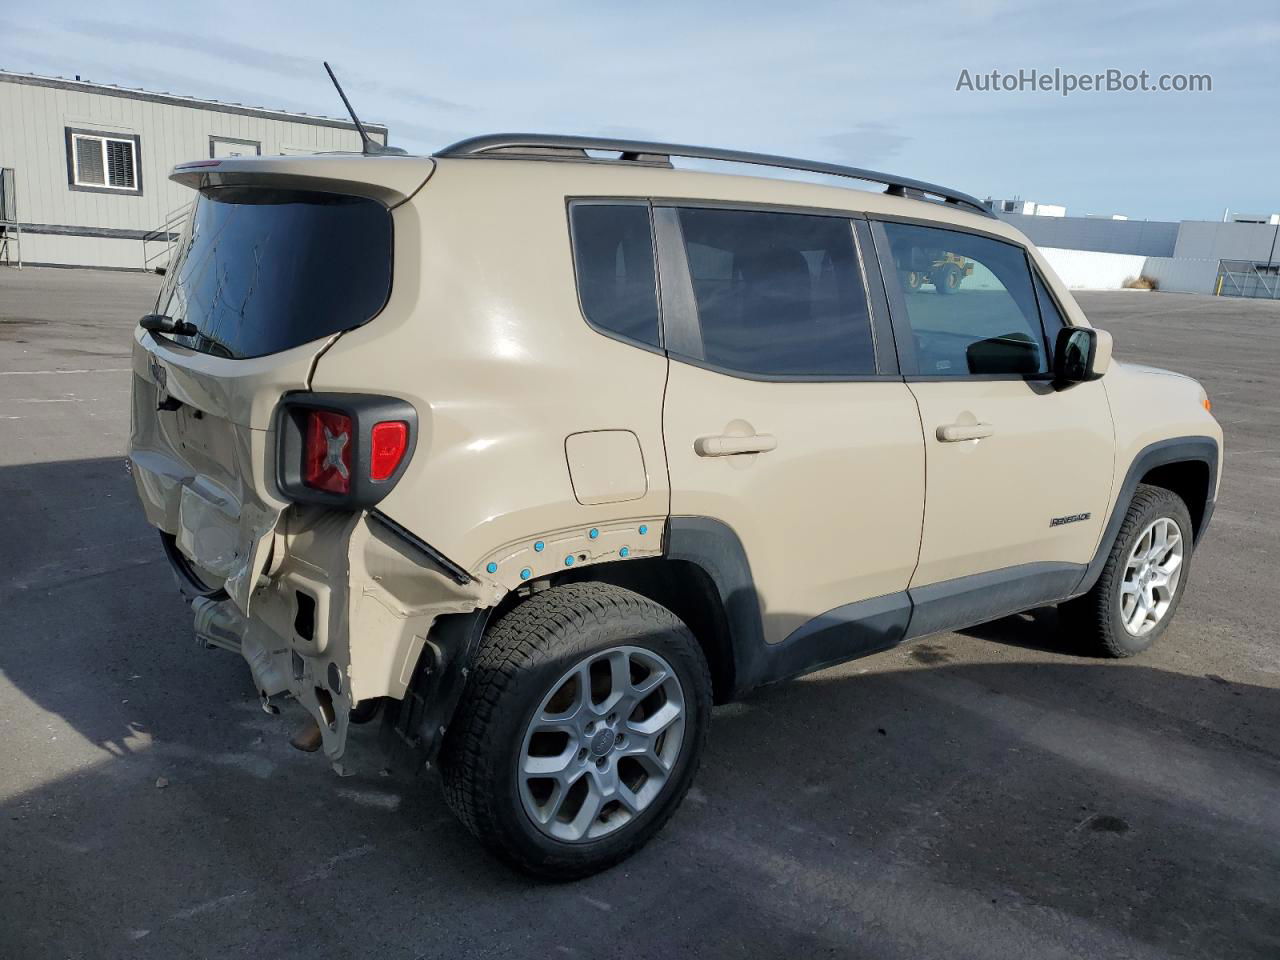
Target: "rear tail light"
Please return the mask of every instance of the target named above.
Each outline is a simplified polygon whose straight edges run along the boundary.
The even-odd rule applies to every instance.
[[[298,393],[286,397],[281,403],[278,423],[277,482],[283,495],[297,502],[317,503],[339,509],[360,509],[375,505],[395,486],[411,458],[416,440],[417,415],[412,405],[394,398],[357,394]]]
[[[399,465],[408,446],[409,427],[406,421],[383,421],[374,425],[371,431],[370,480],[381,482],[392,476]]]
[[[302,479],[304,484],[313,489],[344,495],[351,491],[352,451],[352,420],[344,414],[326,410],[311,409],[307,414]]]

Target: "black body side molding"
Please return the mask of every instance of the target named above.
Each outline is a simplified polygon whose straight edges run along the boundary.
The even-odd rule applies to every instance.
[[[1051,562],[1024,564],[928,585],[844,605],[808,620],[779,643],[766,644],[762,608],[745,550],[733,528],[709,517],[673,516],[668,520],[666,550],[668,558],[694,563],[706,572],[719,595],[725,616],[734,666],[733,696],[738,698],[758,686],[790,678],[889,648],[904,641],[971,626],[1039,606],[1059,602],[1087,592],[1100,576],[1138,483],[1149,471],[1164,465],[1191,461],[1204,463],[1208,469],[1208,485],[1195,542],[1202,540],[1212,514],[1220,453],[1217,442],[1209,437],[1186,437],[1161,441],[1144,448],[1130,465],[1094,557],[1088,565]]]
[[[422,554],[440,570],[460,585],[465,585],[471,582],[472,578],[466,570],[396,521],[377,509],[368,511],[368,518],[377,523],[395,535]]]
[[[734,667],[733,697],[741,696],[753,689],[890,648],[906,640],[981,622],[1068,597],[1084,570],[1080,565],[1043,563],[1022,565],[850,603],[813,617],[776,644],[766,644],[761,605],[744,548],[735,532],[724,523],[707,517],[672,516],[667,524],[667,557],[695,563],[708,574],[720,597],[725,614]]]
[[[707,517],[672,516],[667,524],[667,557],[697,564],[708,574],[719,594],[725,614],[734,664],[734,698],[753,689],[890,648],[906,640],[967,626],[1065,598],[1080,578],[1083,567],[1069,564],[1028,564],[849,603],[809,619],[779,643],[766,644],[760,601],[744,548],[735,532],[724,523]]]
[[[716,588],[725,614],[734,664],[733,698],[738,697],[764,682],[765,641],[759,599],[744,548],[735,531],[727,525],[712,518],[693,516],[670,516],[666,527],[665,552],[668,558],[692,562],[704,570]]]
[[[914,639],[942,632],[958,630],[1070,597],[1085,568],[1080,564],[1040,562],[1017,565],[913,588],[908,592],[914,604],[906,639]]]
[[[906,590],[844,605],[812,618],[791,633],[782,642],[768,646],[764,657],[765,683],[785,680],[890,648],[905,640],[912,613],[911,600]]]

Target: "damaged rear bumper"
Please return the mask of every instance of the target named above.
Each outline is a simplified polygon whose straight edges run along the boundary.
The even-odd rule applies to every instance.
[[[465,583],[385,525],[365,515],[296,507],[282,515],[265,573],[258,576],[249,615],[233,599],[197,598],[192,602],[197,638],[205,645],[238,652],[246,661],[263,702],[285,693],[297,699],[319,725],[324,753],[340,772],[345,772],[351,710],[378,698],[405,700],[436,621],[493,606],[492,588],[470,579]],[[433,642],[425,662],[435,665],[450,655]]]

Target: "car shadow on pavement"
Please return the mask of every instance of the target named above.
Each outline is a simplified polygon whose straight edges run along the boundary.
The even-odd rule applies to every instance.
[[[961,630],[962,634],[984,640],[1018,648],[1092,659],[1101,658],[1084,648],[1063,624],[1056,607],[1046,606],[1023,612]]]
[[[188,682],[208,683],[169,651],[180,645],[185,656],[191,635],[189,613],[177,594],[154,531],[145,523],[122,457],[50,462],[0,468],[0,502],[6,505],[0,546],[0,615],[7,627],[0,648],[0,677],[85,739],[111,755],[127,754],[148,737],[138,709],[149,698],[161,703],[172,696],[173,683],[186,673]],[[171,674],[162,686],[154,682]]]
[[[0,498],[7,504],[0,587],[0,720],[5,733],[0,783],[0,957],[388,956],[867,957],[1274,957],[1280,949],[1280,760],[1280,692],[1122,662],[1042,657],[1041,662],[949,663],[936,644],[924,659],[893,651],[774,687],[716,710],[702,770],[682,808],[653,843],[622,865],[595,878],[560,886],[528,882],[486,856],[447,811],[432,773],[409,780],[369,772],[339,779],[317,755],[302,755],[286,745],[299,710],[265,716],[238,657],[194,648],[190,623],[119,461],[110,458],[0,469]]]

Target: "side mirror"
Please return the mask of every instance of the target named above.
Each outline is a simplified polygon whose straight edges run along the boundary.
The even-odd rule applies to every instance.
[[[1085,327],[1065,327],[1058,332],[1054,355],[1054,379],[1065,384],[1091,381],[1100,378],[1109,366],[1112,350],[1112,336],[1107,332]]]

